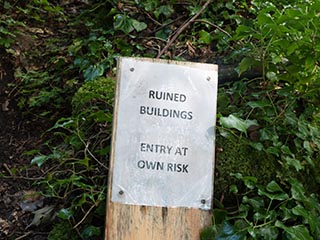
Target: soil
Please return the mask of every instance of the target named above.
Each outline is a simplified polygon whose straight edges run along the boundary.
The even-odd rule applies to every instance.
[[[14,65],[8,54],[2,49],[0,49],[0,144],[0,239],[47,239],[47,232],[43,232],[33,226],[29,226],[32,222],[34,217],[32,211],[45,205],[44,199],[40,199],[34,182],[43,176],[43,174],[38,167],[30,165],[30,157],[24,153],[40,147],[42,132],[49,126],[37,118],[36,120],[29,116],[24,116],[17,106],[17,100],[14,95],[14,91],[9,85],[15,82],[14,73]]]

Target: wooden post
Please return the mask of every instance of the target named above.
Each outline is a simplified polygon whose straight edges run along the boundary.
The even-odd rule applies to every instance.
[[[106,228],[105,229],[105,240],[200,240],[200,234],[202,229],[212,224],[212,214],[209,210],[211,203],[211,198],[206,193],[201,195],[200,201],[196,200],[197,204],[204,206],[206,201],[210,204],[206,206],[206,210],[194,207],[183,207],[157,206],[146,206],[140,203],[134,204],[124,204],[111,200],[114,195],[113,191],[116,191],[117,196],[125,195],[127,189],[121,190],[117,185],[117,189],[113,189],[116,150],[116,139],[119,121],[118,116],[120,83],[121,75],[119,72],[121,67],[118,65],[117,83],[115,103],[114,119],[112,145],[109,173],[109,179],[107,201]],[[210,163],[206,166],[214,166],[214,143],[212,143],[213,150],[211,159],[205,160]],[[206,132],[206,139],[210,138],[210,134],[215,135],[212,132],[212,126]],[[203,81],[218,80],[205,76]],[[210,177],[205,181],[210,182],[214,179]],[[176,99],[185,100],[186,96],[181,97]],[[152,155],[153,159],[157,159],[157,156]],[[136,70],[132,67],[130,70],[132,72]],[[149,171],[145,169],[138,169],[141,171]],[[153,168],[154,174],[159,174]],[[209,123],[216,122],[211,119]],[[125,173],[121,179],[126,178]],[[216,85],[212,88],[216,91]],[[215,105],[213,112],[215,116]],[[138,89],[140,94],[142,89]],[[179,107],[178,103],[174,103]],[[217,76],[212,77],[217,79]],[[213,187],[209,186],[210,190]],[[135,94],[133,98],[137,97]],[[139,154],[144,156],[141,152]],[[202,200],[203,195],[205,199]],[[156,60],[161,62],[162,60]],[[196,167],[194,170],[197,171]]]
[[[200,232],[203,228],[212,224],[211,219],[211,212],[202,210],[189,208],[177,208],[153,207],[130,205],[125,205],[117,203],[113,203],[109,201],[107,206],[106,239],[109,240],[200,240]]]

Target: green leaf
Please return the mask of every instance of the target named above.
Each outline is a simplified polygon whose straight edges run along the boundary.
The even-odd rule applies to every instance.
[[[304,201],[306,198],[305,194],[305,190],[303,186],[298,180],[294,179],[290,179],[289,182],[291,185],[291,191],[292,197],[296,200],[300,201]]]
[[[244,235],[236,229],[236,228],[226,221],[225,220],[220,229],[220,230],[215,238],[215,240],[241,240],[245,239],[245,235]]]
[[[285,200],[289,198],[288,194],[284,193],[285,192],[277,193],[269,193],[265,191],[261,188],[259,189],[258,190],[258,194],[264,196],[265,196],[272,200],[278,200],[280,201]]]
[[[140,22],[134,19],[130,20],[132,21],[132,25],[137,32],[141,32],[143,30],[147,28],[147,24],[143,22]]]
[[[246,57],[242,59],[239,66],[239,76],[241,75],[255,65],[257,61],[255,59],[247,57]]]
[[[266,100],[252,101],[251,101],[246,104],[252,108],[259,108],[263,109],[263,108],[271,106],[271,105],[270,101],[265,99]]]
[[[252,176],[247,176],[243,177],[243,180],[246,187],[250,189],[254,189],[256,185],[257,181],[257,178]]]
[[[126,15],[122,14],[116,14],[118,15],[114,16],[114,29],[116,30],[120,30],[124,32],[126,34],[128,34],[134,30],[133,24],[132,23],[132,19]]]
[[[288,239],[292,239],[307,240],[313,240],[313,239],[310,235],[309,231],[308,230],[305,226],[301,225],[292,226],[288,227],[283,224],[282,222],[278,221],[276,221],[275,226],[282,229],[286,232],[286,234],[288,237]]]
[[[42,155],[34,157],[31,161],[31,164],[37,164],[39,168],[40,167],[49,159],[49,157],[45,155]]]
[[[246,133],[247,129],[247,125],[244,120],[235,116],[231,114],[227,117],[221,117],[220,119],[220,123],[223,127],[228,128],[234,128],[242,132]]]
[[[101,229],[99,227],[91,226],[93,225],[89,226],[83,230],[82,234],[81,234],[84,239],[88,239],[93,237],[96,236],[100,236],[101,234]]]
[[[73,215],[73,213],[69,210],[64,208],[62,209],[57,213],[57,217],[58,217],[65,220],[70,219]]]
[[[257,211],[263,207],[264,207],[264,202],[262,198],[258,197],[249,198],[246,196],[244,196],[242,200],[244,202],[242,203],[247,203],[251,205],[255,211]]]
[[[98,64],[96,65],[90,65],[84,72],[84,76],[85,80],[90,81],[90,80],[94,80],[94,79],[103,75],[104,71],[104,66],[102,64]]]
[[[201,232],[200,239],[203,240],[213,240],[216,238],[214,237],[217,233],[217,230],[216,225],[214,225],[212,226],[207,227]]]
[[[232,184],[229,188],[229,191],[232,193],[238,193],[238,189],[236,185]]]
[[[267,185],[266,189],[270,192],[284,192],[282,188],[274,181],[272,181]]]
[[[269,240],[273,240],[277,239],[279,232],[277,228],[273,226],[269,225],[266,226],[258,229],[256,234],[258,238],[257,239]]]
[[[220,224],[224,221],[226,220],[227,212],[226,210],[220,209],[214,209],[213,212],[214,224]]]
[[[201,30],[199,33],[199,43],[208,44],[210,44],[213,39],[212,35],[206,31],[205,30]]]
[[[171,29],[169,28],[164,28],[156,32],[155,36],[158,38],[165,40],[167,40],[171,32]]]
[[[320,220],[318,217],[318,215],[313,213],[312,211],[308,210],[301,205],[298,205],[292,209],[292,213],[298,216],[300,216],[304,218],[304,222],[305,221],[309,224],[311,232],[314,233],[318,233],[320,229]]]
[[[154,12],[156,18],[158,19],[161,14],[165,16],[167,18],[171,16],[174,12],[174,9],[169,5],[163,5],[161,6],[155,11]]]
[[[277,81],[278,80],[277,75],[275,72],[271,71],[269,71],[268,73],[267,71],[266,77],[272,81]]]
[[[293,166],[296,170],[296,171],[300,171],[301,170],[305,168],[301,165],[300,161],[294,158],[290,157],[285,157],[286,162],[289,166]]]

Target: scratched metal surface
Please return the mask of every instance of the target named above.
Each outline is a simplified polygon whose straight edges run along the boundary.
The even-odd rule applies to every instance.
[[[170,62],[162,60],[153,60],[134,58],[120,58],[118,77],[118,90],[117,113],[114,132],[115,136],[113,161],[114,165],[112,181],[112,201],[127,204],[169,207],[187,207],[204,209],[209,210],[211,206],[213,190],[214,143],[215,137],[214,132],[216,117],[216,109],[218,73],[216,65],[208,64]]]

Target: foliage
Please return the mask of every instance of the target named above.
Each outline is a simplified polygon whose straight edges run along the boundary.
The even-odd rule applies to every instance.
[[[294,86],[296,90],[311,94],[314,98],[318,98],[319,88],[319,62],[320,46],[318,40],[320,36],[318,31],[319,27],[318,12],[320,5],[320,1],[311,1],[310,4],[305,2],[292,5],[287,5],[280,9],[271,2],[266,2],[262,9],[258,13],[256,18],[252,21],[250,25],[240,25],[236,30],[233,40],[243,42],[242,48],[245,52],[246,57],[243,58],[239,67],[239,73],[242,73],[254,65],[260,65],[265,78],[274,82],[279,82],[284,81]]]
[[[245,177],[240,174],[235,174],[235,177],[242,180],[245,184],[247,188],[247,193],[243,194],[239,194],[236,186],[232,186],[232,192],[241,198],[237,211],[233,213],[229,213],[224,209],[214,209],[214,218],[215,222],[214,226],[210,227],[203,232],[201,239],[205,240],[214,239],[294,239],[317,239],[320,234],[320,220],[319,216],[320,212],[320,204],[318,199],[315,194],[307,195],[301,183],[295,179],[290,179],[284,190],[275,180],[264,186],[257,184],[257,179],[253,177]]]
[[[75,231],[72,230],[72,226],[67,222],[63,222],[56,224],[49,234],[48,236],[48,240],[74,240],[78,239],[76,234]]]
[[[72,116],[67,118],[60,118],[56,123],[48,132],[54,132],[55,137],[45,144],[50,148],[51,153],[44,155],[38,155],[33,158],[31,163],[36,164],[40,167],[42,167],[50,162],[55,167],[49,171],[44,181],[39,182],[45,196],[62,200],[66,199],[70,199],[70,203],[58,212],[57,216],[62,219],[71,221],[74,225],[78,222],[82,222],[81,218],[92,212],[91,218],[103,218],[105,211],[104,204],[106,196],[106,158],[110,149],[109,145],[110,143],[112,118],[112,106],[114,91],[114,80],[106,78],[101,78],[87,82],[78,90],[73,99],[73,107],[74,111]],[[100,229],[89,224],[89,226],[83,230],[85,235],[100,235]],[[55,146],[53,142],[58,142],[59,144]]]
[[[105,211],[107,160],[110,148],[115,67],[118,56],[134,56],[155,57],[184,23],[190,23],[188,27],[161,57],[175,59],[230,64],[242,59],[237,70],[240,75],[251,68],[261,68],[262,78],[240,81],[220,88],[218,99],[217,160],[217,173],[216,186],[217,194],[229,198],[214,210],[215,224],[203,233],[202,239],[309,239],[319,237],[319,204],[317,192],[320,181],[319,170],[320,131],[319,98],[319,24],[318,17],[319,1],[250,1],[220,0],[211,5],[193,22],[187,22],[200,11],[202,2],[188,1],[129,0],[123,1],[79,1],[80,5],[69,8],[48,0],[31,0],[15,4],[5,1],[2,7],[6,13],[0,16],[0,47],[4,47],[20,64],[15,73],[16,82],[12,86],[12,91],[19,100],[18,104],[25,113],[56,122],[42,137],[46,140],[41,148],[34,151],[37,155],[32,156],[31,162],[46,171],[45,179],[37,183],[46,197],[55,199],[59,203],[58,220],[48,239],[59,239],[63,236],[72,236],[71,228],[76,229],[79,236],[84,239],[98,238],[103,232],[101,225],[94,224],[98,221],[103,222]],[[23,36],[32,39],[31,46],[39,46],[39,51],[31,47],[19,55],[17,49],[22,46]],[[239,206],[232,206],[233,199],[239,201]],[[235,207],[236,212],[231,213],[225,209]],[[66,221],[70,228],[62,229]],[[51,35],[55,28],[60,30]]]
[[[274,161],[277,167],[268,169],[277,174],[271,181],[265,174],[250,173],[244,168],[238,169],[234,167],[230,175],[236,178],[232,181],[228,177],[229,191],[225,195],[229,198],[226,202],[230,210],[230,195],[235,194],[238,205],[233,207],[233,212],[227,211],[222,202],[218,203],[214,213],[215,224],[204,231],[201,239],[318,239],[319,235],[319,166],[319,156],[320,144],[319,131],[320,123],[319,118],[318,95],[319,89],[318,54],[317,45],[313,39],[317,38],[319,34],[317,30],[317,11],[319,2],[315,1],[308,5],[304,2],[285,6],[281,9],[270,2],[261,3],[254,6],[259,9],[253,21],[238,26],[232,39],[238,41],[240,49],[233,52],[237,56],[243,57],[238,69],[240,75],[249,69],[258,67],[262,68],[262,77],[248,81],[241,81],[229,86],[220,89],[218,102],[219,112],[218,145],[219,147],[219,137],[232,144],[240,142],[242,147],[249,146],[253,149],[245,151],[252,153],[258,150],[262,155],[253,154],[257,160],[255,164],[258,169],[267,162]],[[218,153],[218,174],[223,174],[226,167],[226,161],[219,162],[225,148],[221,148],[222,153]],[[241,165],[250,160],[239,157]],[[217,183],[219,188],[220,179],[218,175]],[[266,178],[270,183],[265,183]]]

